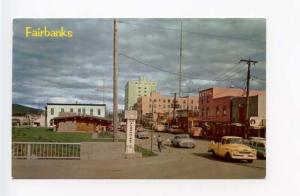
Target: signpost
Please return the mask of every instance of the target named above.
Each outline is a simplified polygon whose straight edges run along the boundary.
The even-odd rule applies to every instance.
[[[126,137],[126,141],[125,156],[127,158],[135,157],[135,129],[136,131],[135,125],[136,127],[137,111],[135,110],[126,110],[125,113],[125,118],[127,121]]]

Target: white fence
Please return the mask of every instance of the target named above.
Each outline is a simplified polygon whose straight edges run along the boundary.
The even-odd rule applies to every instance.
[[[64,143],[44,142],[12,142],[12,158],[19,159],[80,159],[80,143]]]

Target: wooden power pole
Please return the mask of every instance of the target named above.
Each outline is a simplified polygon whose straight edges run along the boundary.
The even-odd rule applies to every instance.
[[[244,59],[241,59],[240,62],[246,62],[248,66],[247,73],[247,79],[246,100],[246,116],[245,114],[246,118],[246,133],[245,135],[246,139],[248,135],[249,123],[249,117],[250,119],[249,112],[249,98],[250,82],[250,72],[251,64],[255,65],[258,61],[253,60],[249,59],[248,60]]]
[[[118,53],[119,55],[118,48],[118,24],[117,19],[114,19],[113,41],[113,141],[116,142],[118,141],[118,135],[117,137],[118,131],[118,73],[119,69],[118,60]]]
[[[179,61],[180,59],[179,70],[179,97],[181,96],[182,80],[182,20],[181,23],[181,27],[180,42],[180,57]]]

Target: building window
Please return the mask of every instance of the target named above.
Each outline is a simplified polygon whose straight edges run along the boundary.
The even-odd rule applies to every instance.
[[[64,112],[64,108],[61,108],[61,112]]]
[[[51,115],[54,115],[54,108],[51,108]]]
[[[70,108],[70,112],[73,112],[73,108]]]
[[[151,106],[153,105],[149,104],[149,108],[153,107]]]
[[[101,115],[101,111],[102,110],[98,109],[98,115]]]
[[[78,108],[78,113],[80,116],[81,112],[81,108]]]
[[[170,99],[168,99],[168,103],[170,103]]]
[[[209,115],[209,107],[207,107],[206,110],[206,117],[210,116]]]
[[[216,116],[219,116],[220,115],[220,111],[218,105],[216,108]]]
[[[191,100],[191,104],[193,104],[193,100]]]
[[[156,102],[156,99],[154,99],[154,102]]]
[[[226,106],[223,106],[223,114],[225,117],[226,113],[227,115]]]
[[[207,103],[209,103],[209,96],[207,96]]]
[[[83,108],[82,112],[83,110],[83,114],[86,114],[85,108]]]
[[[91,107],[90,111],[90,115],[93,115],[93,109]]]

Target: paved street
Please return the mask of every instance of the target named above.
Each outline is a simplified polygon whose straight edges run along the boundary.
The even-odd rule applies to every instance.
[[[157,146],[154,139],[154,152],[158,153],[159,156],[134,159],[122,159],[114,161],[106,160],[97,161],[95,160],[13,160],[13,171],[12,173],[14,178],[62,178],[66,179],[71,178],[97,178],[126,179],[130,178],[137,179],[220,179],[238,179],[243,178],[252,179],[265,177],[266,167],[265,160],[257,160],[252,163],[240,162],[226,162],[221,159],[213,157],[207,150],[208,141],[204,140],[196,140],[196,147],[193,149],[185,149],[166,146],[160,154],[158,151]],[[136,143],[145,148],[150,148],[150,139],[141,140],[137,138]],[[165,141],[172,138],[173,134],[163,133],[159,133]],[[125,133],[120,133],[123,138]],[[154,136],[157,137],[158,133],[154,133]]]

